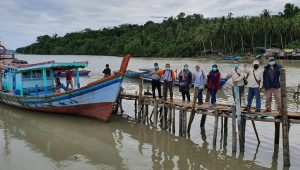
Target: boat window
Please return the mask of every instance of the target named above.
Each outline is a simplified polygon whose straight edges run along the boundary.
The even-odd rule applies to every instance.
[[[47,77],[51,77],[50,70],[47,70],[46,73]]]
[[[23,72],[22,74],[23,78],[31,78],[31,72]]]
[[[34,70],[36,71],[32,71],[32,78],[42,78],[42,74],[41,70]]]

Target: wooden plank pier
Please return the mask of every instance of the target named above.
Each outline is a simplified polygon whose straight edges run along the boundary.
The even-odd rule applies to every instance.
[[[274,122],[275,130],[275,134],[274,145],[279,145],[280,131],[280,123],[282,127],[283,154],[284,166],[290,166],[289,145],[289,131],[290,123],[300,123],[300,113],[296,112],[288,112],[287,109],[286,93],[285,74],[285,70],[281,70],[281,82],[282,102],[281,111],[273,111],[269,113],[254,113],[254,108],[249,112],[244,112],[238,103],[240,102],[236,100],[234,105],[224,104],[217,104],[217,106],[212,109],[209,108],[209,95],[206,96],[205,102],[201,105],[196,104],[197,95],[194,95],[193,101],[190,103],[183,102],[180,100],[175,99],[172,101],[168,100],[166,101],[159,99],[153,99],[152,96],[144,95],[143,90],[143,83],[140,84],[139,93],[136,92],[135,94],[123,92],[120,95],[118,102],[118,106],[121,106],[122,100],[134,100],[136,116],[137,120],[145,124],[147,123],[157,129],[160,124],[160,128],[174,134],[175,132],[175,119],[178,115],[179,128],[178,131],[180,136],[188,136],[191,130],[191,126],[193,122],[195,114],[201,114],[200,128],[205,128],[206,116],[212,116],[215,118],[213,132],[213,146],[216,146],[219,118],[221,119],[222,129],[226,135],[228,132],[228,118],[232,118],[232,153],[236,152],[237,144],[237,136],[239,140],[239,151],[244,153],[246,124],[246,120],[250,120],[254,129],[258,144],[261,142],[255,125],[255,121],[268,122]],[[190,112],[190,116],[189,119],[187,118],[188,112]],[[178,110],[180,114],[176,114],[175,110]],[[152,108],[152,112],[148,111]],[[236,97],[237,100],[240,97]]]

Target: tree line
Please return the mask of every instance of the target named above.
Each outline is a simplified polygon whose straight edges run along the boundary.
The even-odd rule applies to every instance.
[[[234,17],[234,14],[230,13],[226,16],[211,18],[205,18],[200,14],[186,15],[185,13],[181,13],[175,17],[170,17],[166,18],[160,23],[156,23],[149,21],[143,25],[129,24],[95,30],[88,28],[78,32],[68,33],[61,37],[56,34],[52,36],[46,35],[37,37],[36,43],[17,49],[17,53],[32,54],[51,54],[55,55],[59,54],[88,55],[107,55],[118,56],[126,53],[130,53],[134,56],[153,57],[192,57],[221,52],[225,54],[232,54],[237,53],[241,54],[248,53],[255,53],[257,49],[264,49],[273,47],[280,48],[300,48],[300,8],[288,2],[284,7],[284,11],[274,15],[271,15],[270,11],[265,9],[258,16],[242,16]]]

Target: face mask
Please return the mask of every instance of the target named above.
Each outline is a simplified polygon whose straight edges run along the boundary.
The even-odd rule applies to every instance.
[[[184,67],[184,70],[188,70],[188,67]]]
[[[165,67],[165,70],[170,70],[170,68],[169,67]]]
[[[217,71],[219,69],[214,67],[212,69],[213,71]]]
[[[270,61],[269,64],[271,65],[273,65],[277,62],[273,61]]]
[[[156,71],[157,70],[160,68],[157,66],[154,67]]]
[[[234,68],[238,68],[239,66],[239,64],[233,64]]]
[[[257,65],[252,66],[255,68],[253,69],[258,69],[260,67]]]

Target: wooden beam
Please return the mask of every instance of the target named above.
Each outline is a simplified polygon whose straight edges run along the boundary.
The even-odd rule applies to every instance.
[[[217,138],[218,127],[219,113],[217,110],[215,113],[215,120],[214,127],[213,140],[213,144],[215,147]]]
[[[195,107],[198,95],[199,89],[200,88],[195,88],[194,96],[192,105],[192,109],[189,120],[188,125],[187,133],[189,134],[190,132],[191,126],[195,116]]]
[[[288,115],[287,106],[287,102],[286,95],[287,97],[286,88],[286,70],[284,69],[280,69],[280,75],[281,93],[281,104],[282,124],[282,131],[283,149],[283,153],[284,165],[286,166],[290,166],[290,162],[289,145],[289,126]]]
[[[200,127],[204,127],[205,125],[206,119],[206,115],[202,115],[200,125]],[[206,103],[210,102],[210,96],[211,98],[209,91],[209,89],[207,89],[206,98],[205,97],[205,102],[208,102]]]
[[[275,131],[274,140],[274,144],[276,145],[280,144],[279,143],[280,138],[279,140],[280,137],[280,122],[275,122]]]

